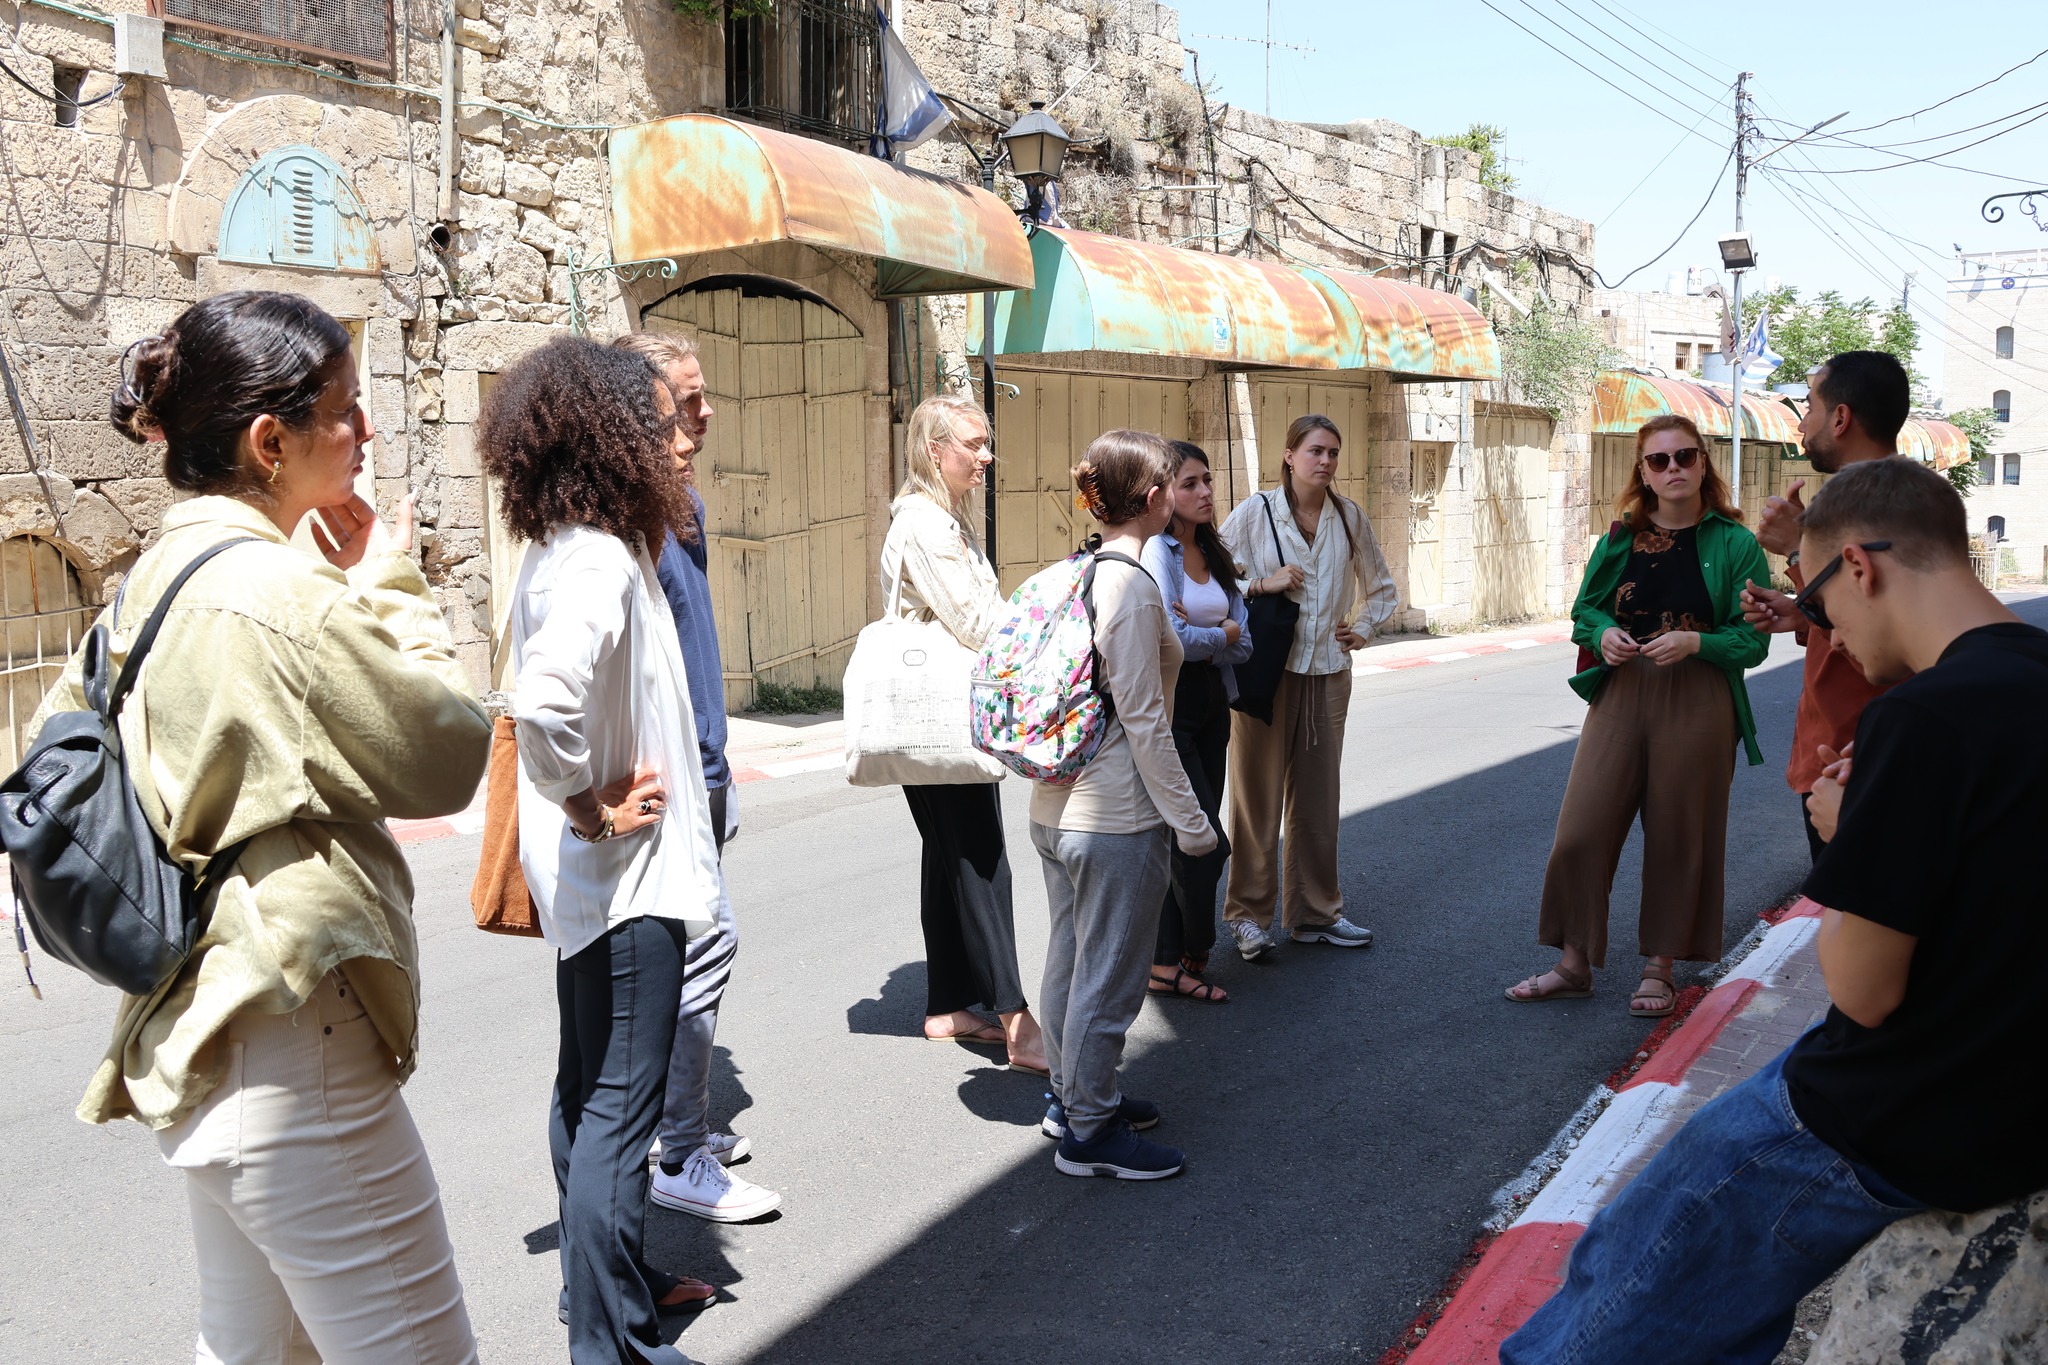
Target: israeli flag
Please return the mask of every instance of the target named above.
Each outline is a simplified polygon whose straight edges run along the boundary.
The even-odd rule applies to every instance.
[[[955,121],[890,24],[887,15],[879,5],[876,9],[882,45],[882,95],[878,109],[874,154],[889,159],[944,132]]]
[[[1769,348],[1769,315],[1766,310],[1759,317],[1744,345],[1741,358],[1742,376],[1745,386],[1762,386],[1772,373],[1783,365],[1783,357]]]

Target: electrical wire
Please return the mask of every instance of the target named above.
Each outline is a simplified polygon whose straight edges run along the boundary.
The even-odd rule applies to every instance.
[[[1726,177],[1727,172],[1734,159],[1734,150],[1732,146],[1708,194],[1700,207],[1669,245],[1648,261],[1632,270],[1615,282],[1608,282],[1596,269],[1593,273],[1603,288],[1618,289],[1629,279],[1656,264],[1674,250],[1704,214]]]
[[[1701,66],[1637,26],[1630,19],[1601,0],[1590,0],[1593,4],[1651,43],[1711,81],[1722,81],[1724,77]],[[1710,60],[1716,60],[1707,54],[1700,52]]]
[[[1667,67],[1610,31],[1604,30],[1598,21],[1573,8],[1568,0],[1551,0],[1560,8],[1632,57],[1682,85],[1695,94],[1710,101],[1718,101],[1722,92],[1703,89]],[[1529,7],[1529,0],[1523,0],[1525,7]],[[1651,84],[1648,80],[1638,76],[1646,84]],[[1708,80],[1720,80],[1711,75]]]
[[[1977,85],[1925,107],[1875,124],[1844,130],[1838,136],[1871,131],[1930,112],[1999,82],[2008,76],[2048,55],[2048,48],[2039,52]]]
[[[1820,134],[1813,139],[1817,143],[1838,142],[1842,145],[1868,151],[1889,152],[1902,148],[1940,141],[2001,123],[2025,113],[2048,108],[2048,100],[1976,124],[1942,133],[1893,143],[1874,144],[1851,140],[1842,135],[1827,133]]]
[[[126,81],[118,79],[112,88],[90,99],[67,97],[55,92],[46,92],[30,82],[1,60],[0,71],[28,92],[62,109],[69,107],[75,112],[91,108],[120,96],[125,91]]]
[[[1667,152],[1622,199],[1599,220],[1595,224],[1596,228],[1603,226],[1615,216],[1671,158],[1686,142],[1686,138],[1682,135]],[[1712,111],[1701,116],[1702,124],[1712,117]],[[1700,125],[1696,124],[1692,131],[1696,132]]]
[[[1582,63],[1521,23],[1489,0],[1481,0],[1482,4],[1572,63],[1630,99],[1680,127],[1686,126],[1671,114],[1648,102]],[[1524,7],[1585,47],[1601,58],[1637,80],[1643,79],[1611,56],[1594,47],[1588,42],[1534,7],[1529,0],[1520,0]],[[1672,99],[1685,113],[1696,116],[1700,112],[1651,84],[1651,89]]]
[[[2014,178],[1990,172],[1977,171],[1973,168],[1954,166],[1937,159],[1988,143],[2048,117],[2048,107],[2022,122],[1971,142],[1922,157],[1904,158],[1890,165],[1842,168],[1818,172],[1825,175],[1839,175],[1872,173],[1901,169],[1910,165],[1930,164],[1949,169],[1964,170],[2001,179],[2010,180]],[[1867,149],[1889,155],[1897,155],[1877,146]]]

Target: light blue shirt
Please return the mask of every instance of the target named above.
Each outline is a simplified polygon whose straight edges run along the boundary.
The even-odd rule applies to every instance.
[[[1229,645],[1225,628],[1195,626],[1173,611],[1173,606],[1184,601],[1187,584],[1182,544],[1168,532],[1149,539],[1141,551],[1140,562],[1159,586],[1168,610],[1169,621],[1189,662],[1207,662],[1217,667],[1222,675],[1228,699],[1234,703],[1238,694],[1233,665],[1249,661],[1254,650],[1243,592],[1234,587],[1226,588],[1230,617],[1240,627],[1237,643]]]

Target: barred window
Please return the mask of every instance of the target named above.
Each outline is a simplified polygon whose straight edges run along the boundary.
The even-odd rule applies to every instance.
[[[875,131],[879,86],[880,41],[877,14],[868,0],[780,0],[770,15],[737,15],[728,3],[725,25],[728,113],[834,141],[863,144]]]
[[[71,654],[81,642],[97,611],[86,602],[81,580],[70,562],[54,543],[35,536],[19,535],[0,540],[0,629],[4,629],[8,722],[4,736],[0,736],[0,771],[11,771],[20,764],[26,727],[47,692],[58,681]]]
[[[392,0],[149,0],[150,13],[160,14],[169,25],[232,35],[390,73],[394,70]]]

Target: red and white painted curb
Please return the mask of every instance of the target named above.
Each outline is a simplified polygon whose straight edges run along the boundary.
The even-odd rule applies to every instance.
[[[1597,1091],[1588,1108],[1606,1102],[1545,1185],[1481,1253],[1443,1310],[1405,1359],[1407,1365],[1495,1365],[1499,1346],[1563,1283],[1569,1252],[1593,1216],[1613,1198],[1641,1159],[1661,1148],[1681,1125],[1689,1070],[1730,1025],[1752,1010],[1774,1011],[1777,1002],[1766,999],[1790,958],[1810,942],[1818,929],[1820,906],[1802,898],[1764,934],[1761,940],[1658,1046],[1643,1067],[1614,1089]],[[1570,1124],[1559,1141],[1572,1143]]]
[[[1384,664],[1359,662],[1354,664],[1354,675],[1379,674],[1438,664],[1444,664],[1568,641],[1572,628],[1566,623],[1540,629],[1512,639],[1475,642],[1464,648],[1392,660]]]

